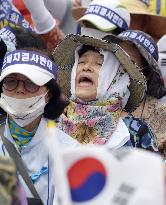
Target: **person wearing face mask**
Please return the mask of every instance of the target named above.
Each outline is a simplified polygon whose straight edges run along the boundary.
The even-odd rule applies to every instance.
[[[130,22],[130,14],[128,10],[121,3],[119,0],[92,0],[94,1],[88,0],[84,0],[86,1],[81,1],[81,3],[80,7],[77,1],[75,4],[72,10],[72,14],[78,24],[78,33],[82,35],[92,36],[96,38],[101,38],[106,35],[110,33],[118,34],[123,31],[129,28]]]
[[[146,91],[146,79],[140,68],[136,65],[120,46],[106,42],[107,41],[90,37],[75,35],[68,35],[53,52],[53,56],[60,69],[60,72],[68,71],[70,77],[70,71],[71,73],[71,79],[66,77],[66,85],[68,88],[71,81],[71,100],[66,112],[61,116],[59,124],[57,124],[58,127],[83,144],[103,144],[113,149],[119,148],[126,144],[130,144],[130,135],[128,130],[121,117],[123,108],[130,112],[134,111],[143,99]],[[62,89],[64,89],[65,85],[64,82]]]
[[[67,104],[61,97],[61,92],[57,83],[56,84],[57,72],[57,66],[46,54],[40,51],[28,49],[30,50],[18,50],[7,53],[4,59],[0,77],[0,88],[1,92],[0,105],[2,111],[7,114],[7,117],[4,129],[4,135],[1,131],[1,136],[2,140],[0,146],[0,154],[8,156],[7,147],[4,141],[4,138],[11,142],[19,153],[27,169],[28,174],[34,185],[44,205],[53,203],[52,202],[54,190],[54,183],[52,169],[52,164],[49,156],[47,147],[44,141],[48,135],[47,128],[47,119],[57,119]],[[60,130],[56,129],[56,137],[59,142],[59,146],[64,147],[71,145],[73,146],[78,143]],[[31,191],[25,184],[24,180],[20,176],[20,180],[25,189],[27,197],[32,197]],[[11,157],[11,153],[9,153]]]
[[[157,42],[166,32],[166,0],[120,0],[119,3],[119,7],[118,5],[117,10],[122,11],[122,8],[126,8],[126,9],[130,14],[130,18],[129,29],[138,30],[144,31],[154,38]],[[96,0],[75,0],[75,4],[73,5],[72,14],[74,18],[74,19],[82,24],[82,20],[80,20],[85,18],[85,26],[87,23],[87,25],[95,27],[100,31],[104,31],[104,26],[100,21],[102,20],[97,20],[97,18],[95,18],[96,14],[95,8],[94,11],[94,17],[89,15],[86,15],[87,9],[91,3],[92,1],[92,4],[97,2],[98,5],[102,5],[104,1]],[[120,13],[123,15],[119,15],[124,19],[128,18],[127,17],[127,13]],[[96,35],[95,31],[91,34],[92,30],[86,29],[89,30],[88,36],[90,34]],[[113,30],[111,29],[116,35],[118,31],[118,29]],[[109,4],[107,0],[105,4]],[[86,30],[84,29],[83,30],[84,33],[84,30],[86,35]],[[102,34],[102,32],[100,32],[100,37]],[[114,2],[114,1],[110,1],[110,3]],[[118,1],[115,1],[117,5]],[[110,33],[108,29],[106,31]],[[98,10],[97,10],[97,16],[98,14]],[[101,18],[102,16],[102,11],[101,13]]]

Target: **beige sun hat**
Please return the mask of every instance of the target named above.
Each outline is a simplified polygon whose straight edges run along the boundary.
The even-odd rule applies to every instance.
[[[151,76],[149,80],[148,79],[147,94],[149,95],[159,99],[159,98],[163,97],[166,93],[166,90],[163,79],[162,74],[158,65],[158,61],[159,57],[158,52],[158,48],[156,43],[151,36],[144,32],[139,30],[128,30],[121,32],[119,35],[115,36],[113,36],[113,40],[111,37],[112,42],[119,44],[121,46],[120,42],[125,42],[126,44],[130,43],[134,44],[137,48],[142,57],[145,59],[148,64],[148,66],[146,66]],[[106,36],[103,38],[107,40],[107,36]],[[109,38],[110,34],[108,37]]]
[[[129,87],[130,93],[130,98],[125,108],[126,111],[131,112],[135,110],[139,105],[142,101],[145,95],[146,90],[147,86],[146,83],[146,79],[141,70],[132,60],[128,54],[119,46],[116,44],[105,41],[107,40],[98,39],[91,37],[71,34],[67,36],[66,36],[64,40],[57,46],[53,52],[53,56],[55,61],[59,68],[58,75],[58,82],[62,89],[62,90],[66,96],[70,96],[70,89],[71,73],[72,67],[75,61],[75,52],[76,48],[82,45],[87,45],[92,46],[96,48],[101,48],[109,51],[114,53],[114,54],[123,66],[124,68],[128,73],[130,77],[131,81],[131,83]]]

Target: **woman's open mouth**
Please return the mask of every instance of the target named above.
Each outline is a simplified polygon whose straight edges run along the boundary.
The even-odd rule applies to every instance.
[[[88,87],[93,85],[94,84],[92,78],[88,76],[80,76],[78,82],[79,86],[84,87]]]

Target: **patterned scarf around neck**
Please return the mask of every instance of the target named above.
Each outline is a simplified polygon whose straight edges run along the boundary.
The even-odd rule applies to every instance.
[[[109,139],[115,130],[117,126],[121,113],[122,109],[121,108],[121,104],[120,100],[116,99],[112,99],[104,102],[99,101],[91,103],[92,104],[83,104],[76,102],[71,101],[69,105],[67,108],[66,113],[61,116],[60,121],[57,126],[66,133],[83,144],[89,144],[87,143],[98,144],[105,144]]]
[[[18,146],[21,147],[27,145],[32,139],[34,135],[35,134],[38,127],[38,126],[31,132],[28,131],[18,125],[12,120],[9,119],[8,122],[10,132],[12,137]]]
[[[72,69],[71,80],[71,101],[67,109],[65,114],[61,115],[60,121],[57,126],[66,133],[81,143],[86,144],[90,143],[95,144],[105,144],[111,137],[117,127],[121,113],[122,109],[127,102],[128,98],[130,94],[128,88],[130,83],[130,79],[128,74],[123,68],[120,63],[114,55],[114,54],[108,51],[102,50],[100,52],[104,57],[104,61],[100,69],[98,83],[96,101],[84,102],[78,99],[75,92],[75,85],[76,71],[78,64],[79,56],[77,47],[75,54],[75,63]]]

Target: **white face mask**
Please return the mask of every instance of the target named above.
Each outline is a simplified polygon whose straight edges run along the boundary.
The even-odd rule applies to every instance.
[[[5,94],[1,93],[0,103],[0,107],[9,114],[12,118],[19,126],[23,127],[29,124],[38,117],[42,114],[44,113],[44,108],[46,104],[45,99],[46,93],[42,95],[34,97],[23,99],[18,99],[4,95]]]

